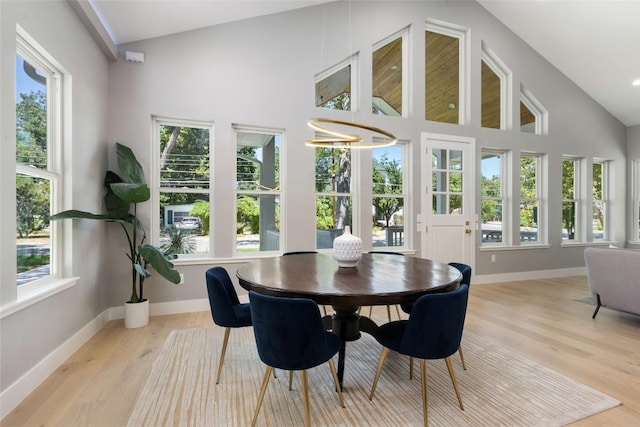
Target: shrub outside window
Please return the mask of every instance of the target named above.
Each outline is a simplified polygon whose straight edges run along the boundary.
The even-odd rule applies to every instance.
[[[209,235],[212,231],[210,217],[214,207],[210,205],[211,198],[211,181],[210,166],[212,162],[210,155],[210,144],[211,124],[157,118],[154,119],[158,152],[157,158],[159,175],[158,208],[158,228],[160,248],[183,257],[193,254],[201,255],[210,253]]]

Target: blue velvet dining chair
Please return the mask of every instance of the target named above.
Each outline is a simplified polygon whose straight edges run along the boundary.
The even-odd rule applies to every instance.
[[[449,292],[423,295],[415,302],[408,320],[394,321],[381,326],[374,335],[375,339],[383,346],[375,377],[369,397],[372,400],[389,348],[399,353],[420,359],[421,367],[421,381],[424,425],[428,426],[427,391],[427,365],[426,360],[440,359],[444,358],[447,366],[460,408],[464,410],[450,356],[458,350],[462,336],[468,300],[468,285],[464,284],[454,291]]]
[[[463,263],[451,262],[447,264],[459,270],[462,275],[461,284],[465,284],[470,286],[471,282],[472,270],[471,266]],[[406,304],[401,304],[402,310],[406,313],[411,313],[413,303]],[[464,370],[467,370],[463,352],[461,346],[459,349],[459,353],[462,365]]]
[[[341,406],[345,407],[334,363],[333,356],[341,349],[341,341],[337,336],[324,330],[318,305],[310,299],[275,297],[249,291],[251,313],[254,326],[254,334],[260,359],[267,365],[251,426],[255,426],[272,371],[276,368],[292,371],[300,371],[305,411],[305,424],[310,426],[310,407],[307,377],[307,370],[325,362],[329,364]]]
[[[240,303],[239,299],[228,273],[223,267],[214,267],[206,270],[206,282],[212,317],[215,324],[225,328],[224,338],[220,356],[216,378],[216,384],[220,383],[219,382],[231,328],[247,327],[252,325],[250,307],[248,303]]]

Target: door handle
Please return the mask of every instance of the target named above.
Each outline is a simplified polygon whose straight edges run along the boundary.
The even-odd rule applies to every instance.
[[[471,234],[471,229],[465,229],[465,233],[467,234]]]

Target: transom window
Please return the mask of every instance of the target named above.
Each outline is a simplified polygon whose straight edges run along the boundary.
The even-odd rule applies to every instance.
[[[511,129],[511,96],[512,90],[511,86],[512,74],[510,71],[494,52],[489,49],[483,41],[482,45],[481,60],[481,127],[500,129]]]
[[[454,25],[437,21],[430,20],[426,22],[425,37],[425,120],[457,124],[465,124],[468,120],[467,106],[468,100],[466,85],[468,75],[467,66],[467,30]]]
[[[339,110],[356,110],[354,103],[357,98],[355,91],[356,85],[354,80],[357,75],[356,69],[357,61],[357,54],[346,60],[320,73],[315,76],[315,103],[316,107]]]
[[[548,133],[548,113],[538,100],[534,97],[532,93],[521,84],[520,99],[520,128],[521,132],[545,135]]]
[[[400,34],[396,34],[373,46],[372,61],[372,110],[373,114],[392,116],[406,116],[406,109],[407,89],[405,81],[407,81],[407,65],[408,61],[406,57],[408,30],[403,30]]]

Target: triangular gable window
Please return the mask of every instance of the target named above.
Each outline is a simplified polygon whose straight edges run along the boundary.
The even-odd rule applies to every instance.
[[[533,95],[530,91],[528,91],[521,83],[520,104],[520,128],[521,132],[539,134],[544,135],[548,135],[548,112]]]

